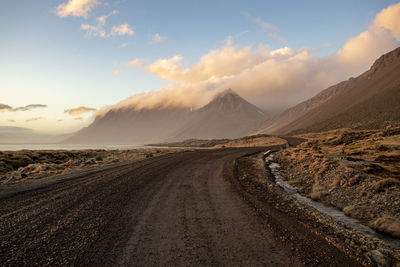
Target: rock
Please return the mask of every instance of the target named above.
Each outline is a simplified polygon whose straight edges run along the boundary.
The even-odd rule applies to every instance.
[[[371,260],[379,266],[385,266],[383,267],[389,266],[387,267],[391,266],[391,259],[383,254],[380,250],[374,250],[369,252],[368,251],[367,255]]]

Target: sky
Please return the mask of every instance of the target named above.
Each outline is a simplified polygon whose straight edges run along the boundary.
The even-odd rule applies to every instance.
[[[60,134],[74,132],[91,123],[95,116],[100,116],[110,109],[130,106],[136,109],[173,105],[197,108],[205,104],[219,91],[230,88],[261,108],[272,113],[291,106],[312,96],[328,86],[358,75],[367,70],[377,57],[399,46],[400,28],[400,4],[396,1],[377,0],[316,1],[179,1],[42,0],[1,0],[0,8],[0,126],[13,126],[29,128],[39,132]]]

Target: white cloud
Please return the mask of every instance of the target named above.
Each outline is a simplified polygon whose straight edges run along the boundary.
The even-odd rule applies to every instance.
[[[128,46],[128,43],[124,43],[119,46],[122,48],[124,48]]]
[[[151,44],[161,43],[161,42],[165,41],[166,38],[162,36],[158,33],[157,33],[153,35],[151,40],[150,43]]]
[[[130,25],[125,23],[126,24],[121,24],[117,26],[113,26],[111,30],[110,35],[118,35],[122,36],[123,35],[127,35],[132,36],[134,34],[134,30],[132,29]]]
[[[100,1],[96,0],[68,0],[68,2],[66,3],[62,3],[56,7],[56,14],[61,17],[74,16],[84,17],[87,18],[89,14],[95,7],[101,3]]]

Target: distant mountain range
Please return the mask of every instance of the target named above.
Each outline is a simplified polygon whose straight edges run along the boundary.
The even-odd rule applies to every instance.
[[[257,133],[278,134],[285,134],[314,131],[321,131],[345,127],[374,129],[400,123],[400,47],[376,59],[369,70],[359,76],[329,87],[310,99],[290,108],[276,116],[271,118],[260,109],[242,98],[231,89],[221,92],[213,100],[203,107],[193,111],[187,108],[160,107],[135,109],[135,107],[127,108],[111,109],[105,114],[97,117],[93,123],[75,134],[64,142],[70,143],[95,144],[141,144],[170,141],[180,141],[193,138],[206,139],[235,138]]]
[[[71,136],[70,134],[56,135],[45,134],[36,132],[28,128],[9,126],[0,126],[0,144],[30,144],[34,143],[38,144],[49,143],[57,143],[62,141]]]

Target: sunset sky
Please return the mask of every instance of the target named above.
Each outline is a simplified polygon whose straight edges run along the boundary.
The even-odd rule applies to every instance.
[[[206,103],[217,92],[229,87],[253,103],[268,111],[281,110],[308,98],[328,86],[357,75],[368,69],[377,57],[399,46],[400,28],[400,2],[387,0],[329,1],[152,1],[71,0],[2,0],[0,4],[0,126],[13,126],[24,127],[47,133],[66,133],[75,131],[89,124],[95,115],[105,111],[104,107],[117,104],[109,109],[129,105],[140,108],[158,105],[183,105],[197,108]]]

